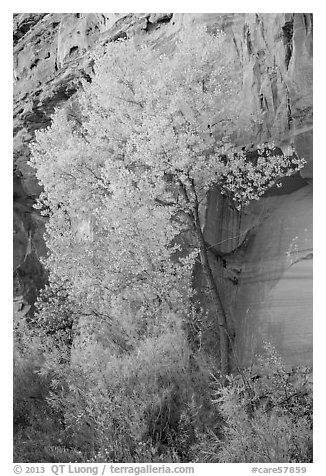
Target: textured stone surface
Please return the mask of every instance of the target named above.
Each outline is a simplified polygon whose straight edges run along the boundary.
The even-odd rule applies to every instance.
[[[272,337],[291,363],[311,359],[311,259],[304,254],[311,236],[311,210],[312,137],[312,14],[166,14],[162,13],[118,14],[14,14],[14,279],[16,297],[23,296],[31,305],[38,290],[46,278],[39,259],[46,251],[42,237],[44,221],[31,206],[40,192],[33,170],[27,164],[29,153],[28,145],[33,139],[35,130],[46,127],[55,108],[63,106],[79,87],[81,78],[89,80],[93,65],[90,54],[95,47],[120,38],[135,37],[140,43],[148,40],[164,51],[168,51],[180,32],[185,29],[190,33],[194,24],[204,23],[211,31],[222,29],[226,34],[228,53],[241,59],[243,98],[238,107],[248,112],[259,112],[262,116],[262,123],[245,132],[239,130],[238,141],[257,143],[272,137],[281,148],[294,141],[298,154],[309,160],[300,177],[290,179],[280,191],[272,191],[258,204],[253,204],[240,215],[214,190],[209,194],[206,211],[205,232],[209,241],[223,251],[231,252],[241,247],[230,256],[226,267],[212,262],[223,293],[225,303],[237,332],[237,351],[244,361],[249,361],[260,346],[262,337]],[[292,253],[296,235],[300,260],[290,265],[287,253]]]
[[[263,199],[260,209],[255,210],[255,217],[260,212],[259,225],[252,229],[242,263],[237,292],[232,311],[236,317],[236,351],[240,362],[250,365],[254,362],[255,354],[261,350],[263,339],[271,341],[281,350],[286,360],[296,365],[312,363],[312,262],[313,254],[312,231],[312,189],[309,184],[290,194]]]

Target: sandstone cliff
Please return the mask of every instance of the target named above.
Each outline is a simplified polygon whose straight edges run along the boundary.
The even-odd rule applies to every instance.
[[[239,106],[247,111],[261,111],[264,123],[241,140],[256,143],[273,137],[281,149],[293,142],[298,154],[308,162],[301,175],[285,181],[282,189],[272,190],[258,203],[251,205],[240,214],[229,207],[227,202],[213,189],[209,195],[205,212],[205,235],[218,251],[232,252],[227,263],[212,263],[236,332],[236,357],[242,363],[250,363],[265,337],[275,342],[289,363],[310,363],[312,358],[312,104],[312,46],[313,20],[311,14],[143,14],[14,14],[14,297],[22,303],[33,304],[37,291],[47,279],[39,259],[47,252],[43,241],[44,219],[31,207],[41,191],[33,171],[27,164],[29,153],[28,145],[33,139],[35,130],[49,126],[54,108],[64,106],[79,87],[81,77],[89,81],[92,70],[91,52],[96,47],[119,38],[135,37],[139,41],[149,41],[166,51],[182,28],[190,32],[195,23],[203,23],[213,30],[217,28],[224,30],[227,36],[227,46],[230,55],[237,55],[242,65],[243,101]],[[214,352],[214,334],[208,342]]]

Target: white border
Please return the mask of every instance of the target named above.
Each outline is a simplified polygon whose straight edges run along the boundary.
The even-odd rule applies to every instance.
[[[314,412],[315,431],[313,467],[309,466],[307,475],[324,473],[320,465],[324,461],[326,453],[324,449],[325,417],[325,337],[326,305],[323,301],[326,286],[325,271],[326,204],[325,200],[326,176],[323,137],[326,133],[325,128],[325,86],[326,76],[324,68],[325,56],[325,10],[322,6],[322,2],[305,2],[297,1],[249,2],[212,2],[202,1],[195,3],[170,1],[158,2],[141,2],[121,1],[114,4],[105,2],[94,1],[88,6],[92,6],[92,11],[101,11],[112,10],[129,12],[133,10],[149,12],[155,7],[155,11],[194,12],[227,12],[309,12],[314,14],[314,48],[315,52],[314,71],[314,106],[315,110],[314,117],[315,186],[314,199],[314,245],[316,254],[314,280]],[[1,470],[2,474],[12,474],[12,277],[12,106],[12,14],[23,12],[64,12],[85,11],[80,1],[31,2],[15,1],[10,4],[4,4],[0,31],[1,35],[1,63],[2,67],[1,78],[1,174],[2,178],[1,195],[4,212],[2,220],[1,233],[2,266],[1,279],[1,306],[2,310],[1,323],[1,380],[2,384],[1,399],[1,426],[2,432],[0,462],[8,466],[8,470]],[[216,465],[199,465],[196,474],[216,474],[216,469],[220,474],[250,474],[250,465],[233,465],[232,473],[225,465],[217,470]]]

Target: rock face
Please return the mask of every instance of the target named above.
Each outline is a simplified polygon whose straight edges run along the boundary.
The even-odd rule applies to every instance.
[[[45,223],[32,206],[40,191],[34,172],[27,164],[29,153],[28,145],[33,139],[36,130],[48,126],[55,108],[63,106],[79,87],[81,79],[89,81],[93,66],[91,56],[93,49],[119,38],[135,37],[139,42],[149,41],[166,51],[182,29],[190,32],[194,24],[203,23],[212,31],[220,29],[226,33],[228,53],[239,58],[242,68],[243,100],[239,107],[249,112],[260,112],[263,119],[261,124],[240,138],[247,143],[259,143],[272,137],[277,145],[282,148],[293,142],[298,154],[308,161],[300,176],[287,179],[282,189],[272,190],[259,202],[251,205],[240,214],[232,209],[225,199],[214,190],[209,193],[205,214],[205,232],[207,240],[222,252],[232,252],[227,264],[212,263],[224,297],[224,301],[236,331],[235,358],[242,365],[251,363],[264,338],[274,342],[289,364],[311,363],[312,355],[312,159],[312,43],[313,19],[311,14],[175,14],[168,13],[119,14],[14,14],[14,293],[17,299],[22,299],[32,306],[38,289],[45,283],[46,276],[39,259],[47,252],[42,238]]]
[[[283,353],[285,360],[295,364],[312,364],[312,260],[313,256],[312,241],[312,188],[308,185],[288,195],[266,198],[262,205],[269,208],[268,215],[261,219],[258,228],[253,229],[247,247],[241,271],[241,277],[237,297],[233,312],[237,317],[237,333],[236,348],[241,362],[252,363],[256,352],[260,351],[262,338],[272,340]]]

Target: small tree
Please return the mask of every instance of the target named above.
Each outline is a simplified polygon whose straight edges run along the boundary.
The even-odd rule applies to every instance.
[[[229,329],[224,306],[210,266],[200,213],[200,205],[212,185],[219,185],[222,192],[231,193],[238,208],[259,197],[281,176],[296,173],[304,164],[293,156],[271,156],[263,146],[256,164],[248,162],[245,154],[230,141],[236,130],[249,124],[236,113],[240,87],[238,67],[228,59],[223,47],[224,34],[209,35],[203,27],[182,36],[169,56],[149,46],[138,47],[130,41],[111,44],[95,56],[95,73],[91,84],[85,84],[70,113],[57,111],[50,128],[37,134],[31,161],[44,188],[39,205],[51,211],[47,230],[47,243],[51,254],[46,262],[54,280],[69,282],[69,299],[78,309],[79,315],[97,319],[104,318],[108,324],[113,318],[128,333],[130,322],[123,324],[123,317],[131,307],[136,320],[158,319],[170,310],[181,316],[189,305],[191,271],[195,259],[199,257],[216,310],[216,316],[220,329],[220,367],[223,374],[229,372]],[[185,233],[190,234],[193,247],[185,256],[179,254],[178,238]]]

